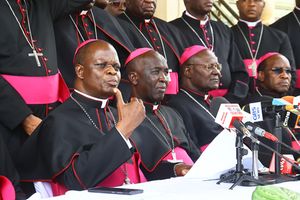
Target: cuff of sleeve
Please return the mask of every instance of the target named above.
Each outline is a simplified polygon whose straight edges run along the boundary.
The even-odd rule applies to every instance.
[[[129,149],[131,149],[133,147],[129,139],[126,139],[120,131],[116,128],[116,129],[126,143]]]

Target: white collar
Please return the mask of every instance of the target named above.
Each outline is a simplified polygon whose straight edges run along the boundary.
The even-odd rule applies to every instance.
[[[208,22],[209,18],[206,14],[206,18],[204,20],[200,20],[200,24],[200,25],[204,25]],[[196,20],[199,20],[199,19],[193,16],[186,10],[185,12],[185,16],[186,14],[187,16]]]
[[[153,111],[157,110],[159,106],[158,103],[157,105],[153,105]]]
[[[93,100],[98,101],[102,103],[101,108],[105,108],[105,107],[107,104],[108,99],[102,99],[91,96],[81,92],[75,89],[74,90],[75,92],[85,97]]]
[[[240,19],[238,20],[245,23],[249,26],[247,27],[254,27],[259,23],[262,21],[260,20],[253,22],[246,21],[242,19]]]
[[[88,11],[89,10],[82,10],[80,13],[80,15],[86,15]]]
[[[295,8],[300,11],[300,8],[296,6]]]

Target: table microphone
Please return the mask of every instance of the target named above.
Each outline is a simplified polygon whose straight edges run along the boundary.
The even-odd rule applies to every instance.
[[[248,137],[254,142],[264,147],[273,152],[278,156],[281,158],[282,158],[287,162],[289,163],[298,170],[300,170],[300,166],[291,161],[290,160],[289,158],[281,154],[277,151],[276,150],[253,137],[250,132],[246,127],[243,122],[240,122],[236,120],[233,124],[235,128],[245,135],[247,137]]]
[[[290,150],[300,155],[300,152],[294,149],[288,145],[281,141],[277,139],[277,137],[272,134],[261,128],[255,124],[251,122],[247,122],[246,121],[245,126],[248,130],[256,135],[266,138],[274,142],[277,142],[281,144]]]

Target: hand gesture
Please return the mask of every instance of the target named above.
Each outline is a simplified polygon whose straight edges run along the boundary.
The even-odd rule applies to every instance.
[[[130,102],[128,103],[124,103],[120,90],[116,88],[115,90],[115,94],[117,101],[118,118],[119,120],[116,126],[117,129],[123,134],[125,138],[129,138],[132,133],[134,129],[140,125],[144,119],[146,115],[145,112],[145,108],[143,103],[142,100],[132,97]]]

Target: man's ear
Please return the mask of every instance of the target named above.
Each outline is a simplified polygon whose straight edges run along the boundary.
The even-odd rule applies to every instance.
[[[240,7],[239,3],[241,3],[237,0],[236,2],[236,6],[239,12],[240,9]]]
[[[184,71],[183,72],[185,77],[189,79],[192,77],[192,68],[190,66],[186,66],[185,68],[184,66]]]
[[[265,75],[264,71],[258,71],[258,75],[257,79],[261,82],[264,82],[265,76]]]
[[[76,64],[75,69],[75,71],[77,78],[82,79],[84,79],[84,74],[83,76],[84,72],[84,66],[80,64]]]
[[[129,80],[132,85],[137,85],[138,83],[139,77],[137,73],[138,72],[129,72],[128,77]]]

